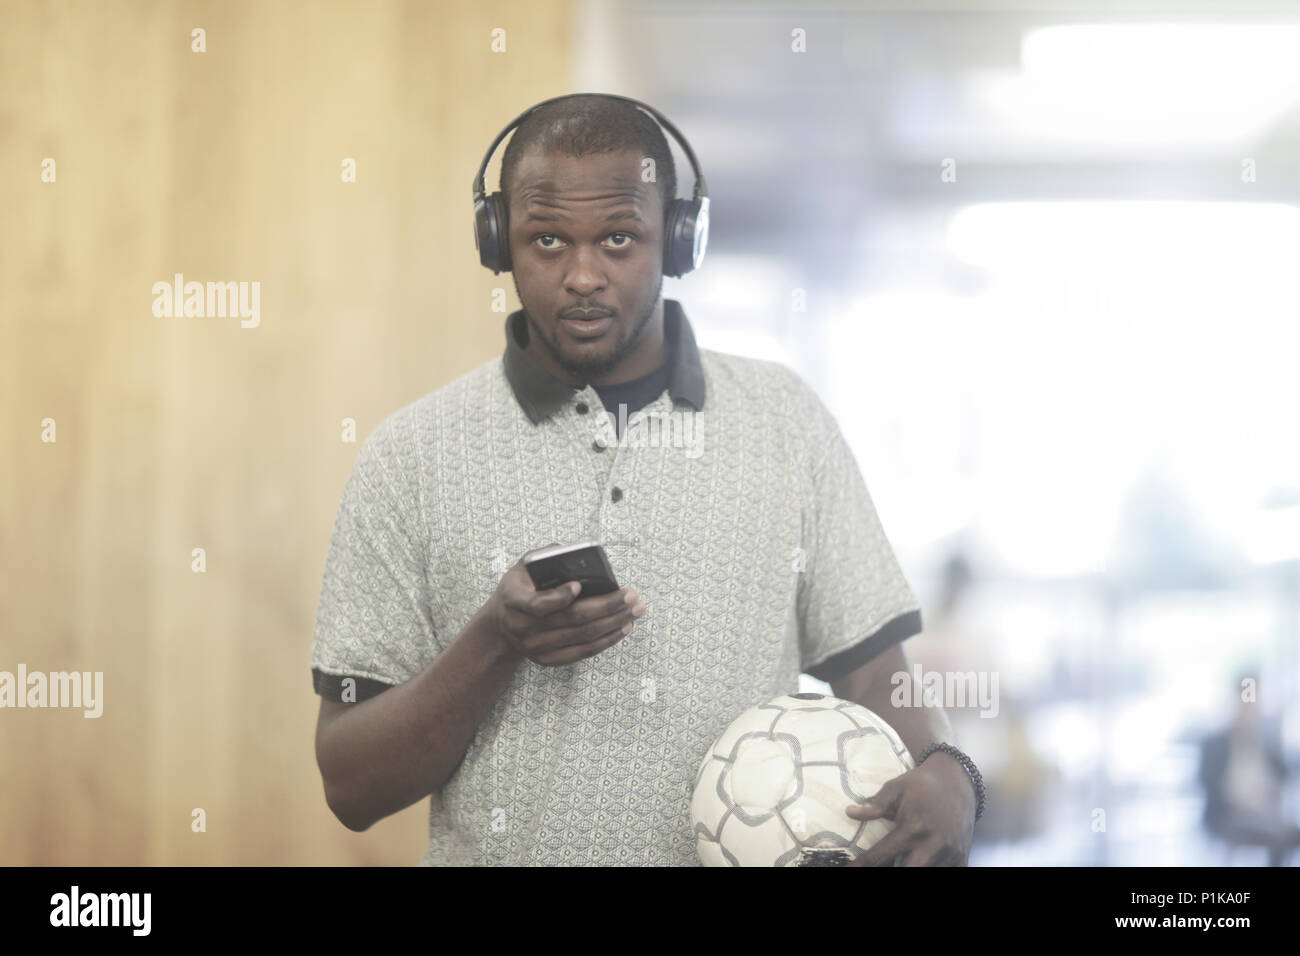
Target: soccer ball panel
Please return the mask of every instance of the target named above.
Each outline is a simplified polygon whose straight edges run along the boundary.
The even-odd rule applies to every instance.
[[[871,728],[864,732],[847,735],[840,741],[842,757],[840,763],[844,770],[845,797],[858,802],[876,795],[885,782],[907,769],[887,736]]]
[[[738,741],[730,766],[720,780],[720,792],[736,805],[738,811],[752,817],[766,815],[796,795],[799,789],[797,741],[783,735],[772,737],[747,735]]]
[[[732,752],[740,737],[748,733],[758,732],[766,733],[774,722],[782,715],[784,708],[779,707],[774,702],[749,709],[725,729],[711,749],[711,753],[727,755]]]
[[[737,814],[730,815],[723,827],[720,842],[725,854],[735,861],[726,864],[753,867],[773,866],[772,853],[779,855],[792,852],[797,845],[795,839],[777,813],[769,813],[756,824],[749,824]]]
[[[829,762],[838,760],[836,740],[841,732],[854,731],[858,726],[841,711],[822,707],[813,708],[805,705],[787,710],[775,721],[774,730],[795,736],[799,741],[804,762]]]

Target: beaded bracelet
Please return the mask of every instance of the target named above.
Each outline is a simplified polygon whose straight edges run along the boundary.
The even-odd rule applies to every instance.
[[[982,816],[985,806],[985,799],[986,793],[981,774],[970,757],[953,745],[942,742],[935,742],[926,747],[916,762],[918,767],[932,752],[941,751],[947,753],[959,762],[967,773],[975,787],[977,799],[976,821]]]

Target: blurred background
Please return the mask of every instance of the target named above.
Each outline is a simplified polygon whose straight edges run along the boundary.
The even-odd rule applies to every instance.
[[[477,265],[468,186],[491,138],[527,105],[569,91],[619,92],[654,104],[688,136],[710,182],[712,226],[704,268],[663,288],[683,304],[703,347],[785,361],[813,385],[839,419],[923,611],[926,631],[903,646],[922,671],[983,675],[996,690],[995,707],[948,706],[955,731],[990,786],[971,865],[1296,865],[1300,852],[1300,461],[1297,296],[1300,268],[1300,3],[790,3],[585,0],[549,3],[15,2],[0,16],[0,362],[0,669],[104,671],[104,712],[0,711],[0,864],[416,863],[425,848],[425,802],[354,835],[325,806],[311,744],[317,708],[307,662],[331,520],[359,444],[340,440],[340,420],[354,418],[359,442],[387,415],[502,351],[492,292],[514,286]],[[152,284],[178,272],[195,281],[261,281],[261,322],[154,317]],[[679,196],[689,193],[689,170],[678,151]],[[193,808],[205,808],[207,832],[191,830]],[[42,182],[43,159],[57,161],[57,181]],[[57,421],[57,442],[41,441],[45,418]]]

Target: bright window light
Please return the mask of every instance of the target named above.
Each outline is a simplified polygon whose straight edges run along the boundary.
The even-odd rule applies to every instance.
[[[1248,558],[1259,565],[1279,562],[1300,560],[1300,505],[1284,508],[1264,509],[1256,513],[1247,525],[1244,546]]]
[[[1029,30],[1022,43],[1022,74],[1016,77],[987,79],[983,91],[995,111],[1015,126],[1061,140],[1122,143],[1134,148],[1256,137],[1300,98],[1300,26],[1271,24],[1100,24],[1056,26]]]
[[[1205,265],[1226,273],[1239,266],[1278,268],[1291,273],[1300,251],[1300,208],[1278,203],[1143,201],[1065,201],[972,204],[956,212],[950,222],[947,239],[950,251],[964,262],[992,269],[1048,269],[1058,272],[1076,269],[1081,265],[1113,268],[1136,262],[1146,269],[1162,265],[1183,267]]]
[[[1291,441],[1300,387],[1294,368],[1300,340],[1293,304],[1300,299],[1300,210],[1281,204],[1115,202],[983,204],[959,211],[947,235],[952,253],[987,270],[983,292],[963,298],[920,289],[872,290],[838,308],[822,330],[826,394],[900,541],[927,541],[971,522],[1006,565],[1030,575],[1060,577],[1099,572],[1113,560],[1120,521],[1136,489],[1153,477],[1180,496],[1200,527],[1188,531],[1190,538],[1226,542],[1257,562],[1284,557],[1291,526],[1275,520],[1244,543],[1240,534],[1272,493],[1300,487],[1300,442]]]

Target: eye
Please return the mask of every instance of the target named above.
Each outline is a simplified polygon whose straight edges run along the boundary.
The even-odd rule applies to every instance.
[[[610,238],[618,237],[622,237],[628,241],[620,245],[612,247],[619,250],[626,249],[630,246],[631,242],[635,241],[635,237],[628,233],[616,233],[611,234]]]
[[[555,240],[559,242],[558,238],[551,234],[544,234],[539,236],[534,240],[535,242],[548,239]],[[548,251],[559,248],[558,245],[543,245],[540,247]]]

